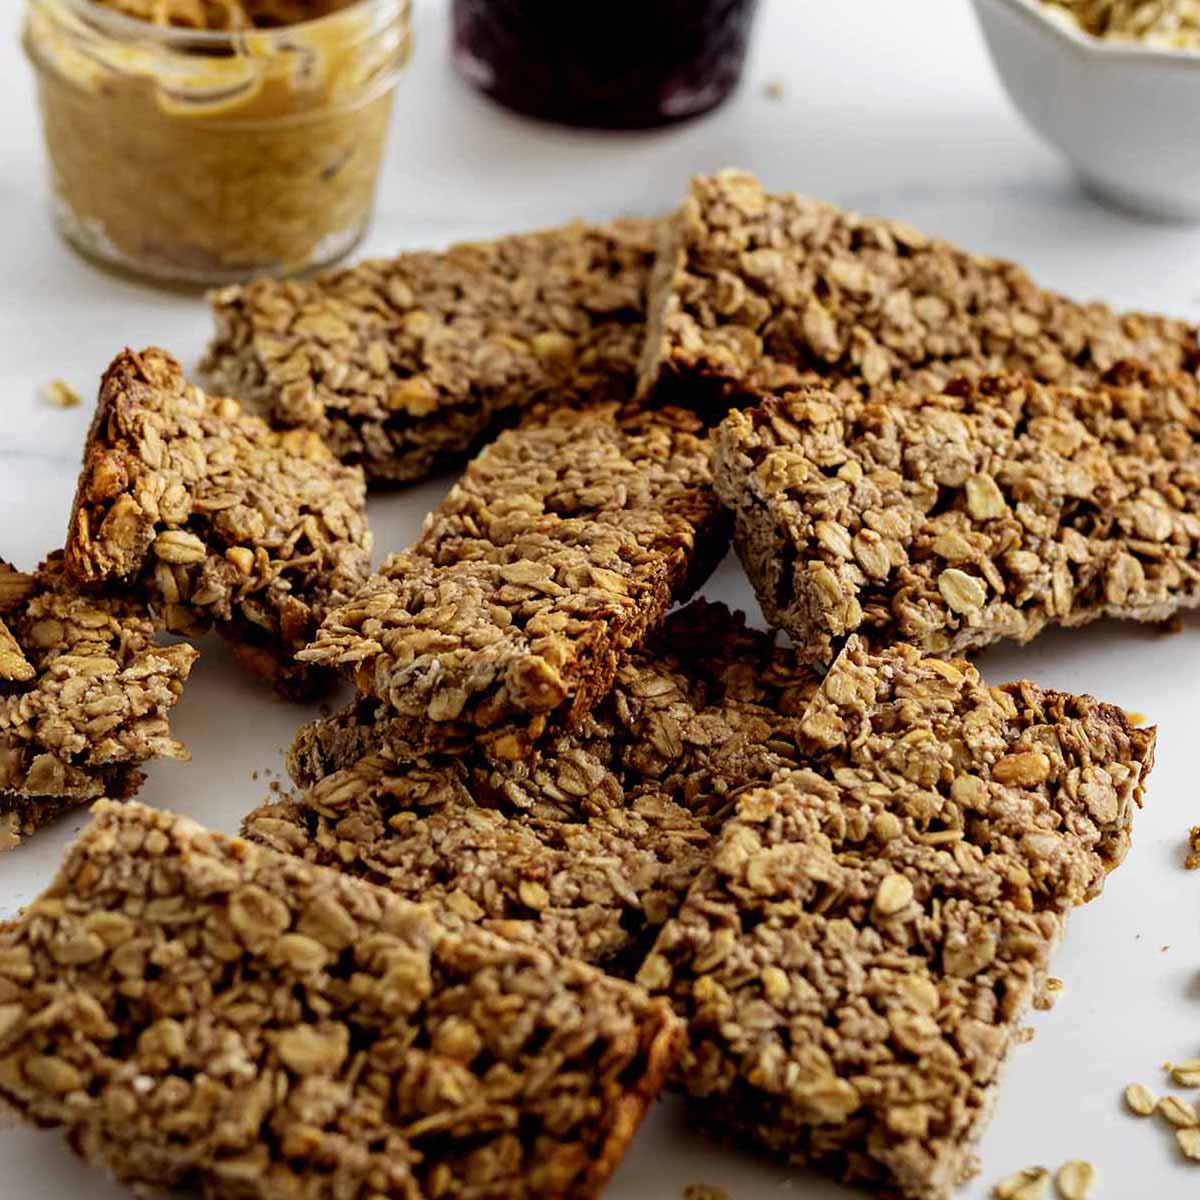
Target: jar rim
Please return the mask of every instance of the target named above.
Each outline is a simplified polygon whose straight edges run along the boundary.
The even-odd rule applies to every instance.
[[[388,21],[411,17],[412,0],[357,0],[343,8],[312,19],[281,26],[243,30],[210,30],[158,25],[100,5],[93,0],[29,0],[31,7],[58,6],[102,31],[125,40],[153,40],[183,49],[202,47],[237,47],[249,38],[272,40],[289,38],[297,33],[333,28],[340,21],[360,20],[364,13]]]

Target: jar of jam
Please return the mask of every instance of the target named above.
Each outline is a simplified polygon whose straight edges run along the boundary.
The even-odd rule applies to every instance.
[[[143,275],[217,285],[259,274],[288,274],[327,264],[350,250],[366,230],[373,204],[397,78],[411,48],[410,0],[28,0],[23,44],[36,71],[56,221],[67,239],[88,255]]]
[[[696,116],[720,104],[739,82],[758,0],[608,0],[604,4],[541,0],[454,0],[454,57],[461,73],[488,95],[512,109],[536,117],[573,125],[617,129],[653,127]]]

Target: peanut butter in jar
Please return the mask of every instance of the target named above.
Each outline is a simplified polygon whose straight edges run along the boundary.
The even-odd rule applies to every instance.
[[[29,0],[24,45],[36,69],[56,218],[66,238],[92,257],[147,275],[213,285],[260,274],[290,274],[326,264],[345,254],[359,240],[370,219],[396,83],[411,47],[410,0]]]

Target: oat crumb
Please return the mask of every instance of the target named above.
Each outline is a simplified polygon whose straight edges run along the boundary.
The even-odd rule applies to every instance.
[[[1134,1114],[1140,1116],[1149,1116],[1154,1110],[1156,1106],[1156,1099],[1149,1089],[1139,1083],[1131,1083],[1125,1088],[1124,1097],[1127,1108]]]
[[[767,82],[764,86],[764,95],[770,100],[778,102],[784,99],[785,95],[785,87],[782,80],[774,79]]]
[[[1191,1128],[1200,1126],[1200,1116],[1192,1103],[1177,1096],[1165,1096],[1160,1099],[1156,1106],[1157,1112],[1167,1121],[1179,1128]]]
[[[1050,1179],[1050,1172],[1044,1167],[1037,1166],[1023,1169],[1005,1178],[995,1185],[991,1193],[994,1200],[1040,1200],[1047,1195]]]
[[[67,383],[59,379],[54,379],[42,388],[42,399],[49,405],[63,409],[69,409],[81,405],[81,399],[78,393]]]
[[[1090,1162],[1079,1160],[1069,1160],[1061,1166],[1055,1176],[1055,1186],[1061,1200],[1087,1200],[1096,1178],[1096,1169]]]
[[[1190,828],[1188,838],[1189,852],[1185,859],[1185,867],[1189,870],[1200,868],[1200,825],[1195,825]]]
[[[1062,994],[1064,986],[1062,980],[1055,977],[1047,977],[1033,1001],[1034,1008],[1040,1011],[1048,1011],[1053,1008]]]
[[[702,1184],[695,1184],[686,1186],[683,1193],[684,1200],[729,1200],[728,1194],[724,1189],[714,1186]]]

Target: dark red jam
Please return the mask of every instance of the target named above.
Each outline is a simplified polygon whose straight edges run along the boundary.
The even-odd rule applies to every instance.
[[[646,128],[689,118],[711,109],[725,99],[739,80],[758,0],[454,0],[454,58],[461,72],[484,92],[513,110],[560,123],[601,128]]]

